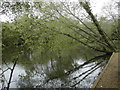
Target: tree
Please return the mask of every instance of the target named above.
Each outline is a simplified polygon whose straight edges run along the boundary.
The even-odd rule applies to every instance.
[[[83,20],[79,18],[76,14],[77,13],[72,13],[75,12],[75,8],[75,6],[78,7],[75,5],[72,7],[70,7],[70,5],[69,4],[65,4],[65,2],[61,2],[62,5],[56,5],[52,3],[49,5],[53,6],[53,9],[52,9],[55,14],[55,12],[60,16],[55,17],[57,16],[52,16],[56,18],[61,22],[67,25],[67,27],[68,27],[73,30],[75,31],[73,32],[77,32],[77,35],[79,32],[79,35],[86,39],[91,40],[89,39],[80,32],[82,32],[89,36],[89,37],[94,39],[95,43],[97,43],[101,45],[102,48],[103,46],[103,49],[95,48],[91,46],[87,43],[85,43],[79,39],[74,37],[75,36],[69,35],[71,34],[62,33],[61,34],[65,35],[71,38],[76,40],[82,44],[92,49],[102,52],[114,52],[116,51],[116,47],[114,43],[111,39],[105,32],[101,27],[98,21],[92,13],[90,8],[88,4],[88,2],[80,2],[81,6],[85,9],[88,15],[90,16],[93,23],[96,27],[96,31],[91,28],[82,21]],[[78,23],[74,23],[69,20],[71,18],[68,16],[72,16],[73,19],[77,19],[76,20]],[[85,29],[81,28],[79,23],[80,23],[89,30],[89,34]],[[94,38],[98,35],[98,38],[102,40],[102,41],[101,43],[98,39]],[[63,18],[62,21],[58,18],[61,16]],[[67,19],[69,23],[65,23],[67,22]],[[57,31],[58,32],[60,33],[61,32]],[[72,8],[73,8],[74,8],[73,10]],[[52,13],[51,15],[53,15]],[[66,17],[67,16],[69,17]],[[97,31],[99,32],[96,32]]]
[[[47,82],[51,79],[55,79],[59,77],[62,77],[66,75],[69,75],[80,68],[89,63],[96,61],[96,59],[100,59],[102,57],[107,57],[111,55],[112,53],[117,51],[117,46],[115,43],[116,38],[118,41],[117,33],[111,34],[113,29],[111,25],[115,24],[112,20],[111,23],[109,20],[104,17],[101,17],[101,19],[97,19],[93,14],[89,4],[90,3],[85,1],[85,2],[74,3],[64,2],[57,3],[51,2],[47,3],[41,2],[31,2],[27,3],[23,2],[16,2],[12,3],[6,2],[1,6],[2,10],[2,13],[4,13],[8,15],[12,12],[15,18],[14,20],[10,22],[6,22],[2,23],[3,25],[3,61],[4,61],[8,60],[7,57],[10,57],[8,63],[9,62],[16,56],[20,55],[22,57],[23,53],[26,56],[30,63],[31,58],[30,56],[31,54],[34,61],[34,63],[45,64],[50,60],[51,60],[51,66],[55,66],[53,65],[52,64],[53,60],[57,60],[56,67],[57,68],[51,67],[53,71],[52,72],[48,70],[46,74],[49,78]],[[89,55],[85,51],[89,51],[87,50],[93,51],[91,50],[97,51],[96,56],[98,52],[100,55],[93,57],[90,59],[86,58],[84,54],[83,60],[84,59],[88,59],[88,61],[87,61],[81,65],[77,66],[73,66],[72,63],[74,58],[76,59],[77,53],[75,53],[76,55],[72,55],[75,51],[79,53],[85,54]],[[98,66],[102,63],[100,62],[94,67],[92,73],[95,69],[96,71],[96,66],[100,67]],[[16,63],[20,63],[24,64],[28,61],[23,62],[19,60],[20,61]],[[104,25],[108,25],[109,28],[106,29]],[[109,34],[106,30],[111,29]],[[14,51],[9,50],[14,47]],[[76,86],[79,82],[74,85],[72,86]],[[8,54],[6,54],[6,50]],[[66,73],[63,71],[67,71]],[[61,62],[64,61],[64,63]],[[57,73],[59,72],[60,74]]]

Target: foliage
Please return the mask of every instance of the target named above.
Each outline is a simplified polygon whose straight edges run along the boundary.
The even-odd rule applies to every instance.
[[[78,4],[71,5],[70,3],[66,4],[65,2],[57,3],[52,3],[54,2],[49,3],[37,2],[39,3],[34,2],[24,3],[14,2],[16,3],[3,3],[2,9],[7,12],[8,16],[11,13],[7,11],[9,10],[14,14],[16,18],[11,22],[2,22],[3,29],[2,29],[3,61],[11,62],[12,61],[14,57],[16,57],[20,55],[19,60],[19,64],[24,65],[26,69],[31,69],[26,71],[30,74],[30,70],[32,73],[36,69],[35,65],[46,64],[47,66],[50,62],[51,66],[49,70],[47,67],[46,73],[47,77],[51,79],[61,77],[61,80],[65,80],[64,75],[65,77],[65,71],[73,70],[75,66],[73,65],[75,61],[79,59],[88,60],[92,58],[97,55],[99,55],[103,53],[105,53],[105,55],[109,55],[113,52],[119,51],[120,50],[116,47],[119,47],[118,41],[118,37],[119,37],[117,24],[113,20],[109,20],[105,17],[102,17],[98,19],[92,14],[91,9],[89,6],[89,3],[85,2]],[[27,75],[23,77],[23,81],[24,81],[24,79],[28,81],[32,78],[28,75]],[[83,9],[87,12],[85,17],[80,17],[79,14],[84,14],[86,12],[81,13]],[[55,68],[52,67],[52,62],[56,62],[53,65]],[[29,82],[31,86],[32,86],[32,82]],[[79,10],[74,8],[79,7]],[[81,10],[80,13],[77,11]],[[83,19],[86,18],[87,16],[87,19]],[[30,65],[31,67],[28,66]]]

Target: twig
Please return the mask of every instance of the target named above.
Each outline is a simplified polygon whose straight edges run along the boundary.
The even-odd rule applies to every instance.
[[[0,75],[3,75],[3,73],[10,69],[11,70],[10,68],[5,69],[7,70],[2,71],[2,73]]]
[[[13,72],[17,63],[17,58],[14,63],[13,68],[11,70],[10,77],[8,83],[7,90],[9,90],[11,81],[13,74]]]
[[[66,11],[67,13],[72,15],[73,16],[78,20],[89,30],[96,35],[96,33],[84,23],[81,19],[71,12],[72,11],[68,8],[67,7],[63,2],[61,2],[68,11]]]

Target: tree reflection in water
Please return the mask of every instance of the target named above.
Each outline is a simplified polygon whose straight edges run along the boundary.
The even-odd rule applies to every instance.
[[[21,76],[19,80],[17,85],[20,87],[37,87],[41,88],[43,87],[47,88],[54,87],[52,88],[69,87],[77,87],[82,88],[87,87],[87,88],[91,87],[92,84],[97,76],[101,71],[102,69],[105,65],[106,64],[109,57],[109,55],[104,55],[104,57],[100,57],[96,59],[96,58],[92,60],[91,58],[91,62],[90,62],[83,60],[74,60],[69,58],[69,60],[70,62],[61,62],[62,59],[56,61],[51,59],[47,64],[48,65],[33,64],[28,67],[30,68],[31,66],[31,70],[28,70],[26,67],[26,74],[25,76]],[[62,60],[64,61],[64,59]]]

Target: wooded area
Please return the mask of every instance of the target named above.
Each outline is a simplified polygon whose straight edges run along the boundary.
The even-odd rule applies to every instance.
[[[109,17],[105,16],[98,17],[93,14],[91,7],[90,2],[86,1],[79,1],[78,3],[66,2],[41,2],[43,1],[37,2],[33,2],[1,2],[0,6],[1,10],[0,14],[4,14],[11,18],[11,20],[6,22],[2,22],[2,63],[9,67],[1,73],[1,75],[8,70],[12,71],[11,72],[10,77],[7,86],[3,86],[3,88],[7,87],[8,90],[9,90],[10,85],[13,71],[16,65],[16,64],[25,66],[27,69],[29,65],[33,66],[31,68],[34,72],[35,68],[32,64],[47,65],[48,62],[51,62],[51,70],[47,69],[46,74],[47,78],[45,84],[51,80],[58,78],[62,78],[62,79],[83,67],[88,64],[97,61],[97,64],[89,70],[77,76],[79,77],[87,73],[88,71],[93,70],[87,75],[82,79],[69,87],[74,87],[87,77],[87,76],[100,67],[105,65],[101,65],[104,61],[109,59],[113,52],[120,52],[120,46],[119,42],[120,38],[119,27],[119,20],[118,15],[109,12],[113,12],[106,9],[110,8],[118,8],[118,3],[114,1],[114,6],[110,6],[103,9],[110,15]],[[76,66],[72,64],[76,59],[80,59],[87,60],[82,64]],[[13,68],[10,68],[9,65],[13,61]],[[30,74],[29,68],[26,72]],[[41,87],[41,85],[36,85],[36,87]],[[74,77],[73,80],[74,80],[78,77]],[[57,66],[57,68],[53,67]]]

